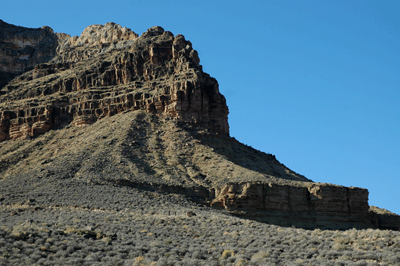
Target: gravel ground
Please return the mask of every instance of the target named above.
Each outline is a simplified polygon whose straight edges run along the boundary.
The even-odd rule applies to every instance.
[[[254,180],[296,182],[306,179],[283,166],[271,155],[265,154],[239,143],[235,140],[195,129],[187,129],[170,120],[160,121],[156,118],[138,112],[134,112],[103,119],[87,128],[68,128],[49,132],[33,140],[0,142],[0,265],[400,265],[400,232],[387,230],[357,230],[337,231],[316,229],[309,230],[292,227],[282,227],[231,216],[226,212],[205,206],[189,193],[183,194],[161,192],[160,185],[179,185],[174,192],[184,193],[186,188],[207,187],[230,180],[243,181]]]
[[[345,231],[315,230],[281,227],[233,217],[223,212],[200,205],[189,197],[109,184],[92,184],[74,179],[56,180],[47,179],[28,183],[2,180],[0,215],[0,265],[196,265],[400,265],[400,232],[376,230],[349,230]],[[11,193],[18,188],[20,193]],[[190,216],[190,211],[196,215]]]

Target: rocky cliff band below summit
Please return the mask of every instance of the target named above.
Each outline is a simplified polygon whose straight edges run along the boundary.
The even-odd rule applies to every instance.
[[[46,63],[37,64],[33,69],[22,74],[2,88],[0,99],[0,141],[22,138],[23,139],[35,137],[51,129],[63,127],[67,125],[78,126],[90,124],[104,117],[127,111],[144,110],[149,113],[175,118],[181,121],[198,124],[222,134],[229,135],[229,128],[227,120],[228,110],[224,96],[219,93],[217,81],[202,71],[197,53],[192,47],[192,44],[181,35],[176,36],[160,27],[152,27],[140,37],[130,30],[113,23],[108,23],[104,26],[96,25],[88,27],[79,38],[62,35],[63,39],[54,34],[54,39],[61,43],[56,47],[48,47],[46,58],[52,58]],[[45,29],[48,34],[53,33],[46,27],[43,31],[38,29],[23,37],[25,42],[38,39]],[[12,74],[19,73],[13,68],[7,69],[7,65],[3,64],[3,71]]]

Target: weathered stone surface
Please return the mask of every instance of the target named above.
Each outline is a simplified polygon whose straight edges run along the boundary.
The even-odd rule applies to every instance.
[[[396,230],[400,230],[400,216],[387,210],[378,208],[379,207],[374,206],[370,206],[369,214],[368,215],[370,219],[377,228],[383,229]]]
[[[16,26],[3,22],[5,21],[0,20],[0,88],[10,81],[13,77],[33,68],[37,64],[46,62],[52,59],[56,53],[56,48],[59,42],[69,37],[69,35],[63,34],[55,34],[50,27],[44,26],[42,28],[34,29]]]
[[[369,218],[368,192],[366,189],[325,184],[313,183],[302,183],[298,185],[286,185],[270,183],[251,183],[245,182],[243,183],[232,183],[215,190],[215,199],[211,202],[211,206],[216,207],[222,207],[230,211],[246,212],[248,216],[253,216],[255,211],[261,216],[272,216],[281,215],[294,217],[300,215],[310,221],[317,220],[321,223],[328,221],[342,225],[343,223],[354,222],[364,224],[364,226],[373,225]]]
[[[217,81],[202,71],[198,54],[183,35],[174,35],[160,27],[152,27],[140,36],[130,30],[114,23],[88,26],[79,37],[63,34],[54,34],[50,28],[30,29],[10,25],[0,20],[0,143],[7,144],[6,140],[27,139],[35,138],[52,129],[64,128],[62,135],[69,130],[69,138],[56,138],[44,148],[44,153],[28,155],[36,149],[29,144],[36,143],[42,150],[43,138],[51,139],[54,132],[25,143],[24,147],[15,152],[13,145],[4,145],[0,159],[0,172],[9,177],[20,176],[40,176],[44,178],[51,175],[61,178],[88,178],[88,181],[113,182],[118,185],[135,186],[182,194],[199,198],[214,207],[223,208],[238,215],[276,224],[310,227],[346,228],[353,227],[373,227],[398,230],[400,226],[399,216],[388,213],[379,213],[368,207],[368,193],[366,189],[315,183],[303,176],[292,171],[277,161],[274,156],[257,151],[229,137],[228,110],[224,96],[220,94]],[[77,144],[73,141],[85,130],[80,127],[96,123],[89,128],[97,132],[106,127],[108,133],[95,137],[93,132],[85,132],[84,141]],[[119,148],[113,154],[115,161],[110,161],[110,147],[118,138]],[[53,164],[40,163],[41,169],[33,167],[40,162],[47,162],[50,156]],[[20,164],[26,156],[25,165],[32,167],[26,169]],[[117,129],[112,123],[124,131],[116,134]],[[39,162],[37,156],[46,156]],[[198,128],[189,132],[185,128]],[[76,136],[75,131],[82,131]]]
[[[103,25],[94,25],[85,29],[80,37],[66,38],[57,48],[57,53],[49,47],[47,57],[55,56],[47,63],[36,65],[33,70],[27,72],[15,79],[3,88],[0,98],[0,140],[36,137],[52,128],[59,128],[67,125],[80,126],[90,124],[103,117],[131,110],[144,110],[149,113],[175,118],[181,121],[198,124],[222,134],[229,135],[229,128],[227,120],[228,110],[224,96],[219,93],[217,81],[202,71],[197,53],[192,47],[192,44],[181,35],[174,36],[171,32],[165,31],[160,27],[152,27],[140,37],[130,30],[113,23]]]

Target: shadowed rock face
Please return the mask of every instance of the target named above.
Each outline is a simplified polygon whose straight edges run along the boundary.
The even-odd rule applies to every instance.
[[[35,65],[34,69],[24,73],[2,88],[0,99],[0,140],[37,137],[50,129],[63,127],[67,125],[80,126],[90,124],[106,116],[111,116],[125,111],[144,110],[149,113],[175,118],[181,121],[200,125],[225,135],[229,135],[229,128],[227,120],[228,110],[224,96],[219,93],[217,81],[202,71],[197,53],[192,47],[192,44],[181,35],[174,36],[171,32],[165,31],[160,27],[151,28],[140,37],[129,29],[113,23],[108,23],[104,25],[93,25],[85,29],[80,37],[67,37],[57,46],[46,46],[47,50],[42,48],[43,60],[52,58],[49,62]],[[50,28],[30,30],[36,34],[30,44],[40,43],[39,36],[56,39]],[[1,66],[3,70],[13,74],[26,69],[16,63]],[[20,61],[20,59],[3,56],[11,61]],[[30,39],[24,35],[23,40]]]
[[[53,33],[50,27],[31,29],[10,25],[0,20],[0,181],[4,186],[17,180],[32,180],[36,178],[81,179],[88,182],[109,183],[160,192],[178,193],[200,198],[202,203],[227,210],[233,214],[265,222],[288,226],[333,228],[372,227],[399,230],[400,216],[374,208],[370,209],[368,203],[368,193],[366,189],[316,183],[294,172],[276,160],[275,156],[258,151],[229,137],[228,110],[224,96],[220,94],[217,81],[202,71],[198,54],[182,35],[174,35],[160,27],[152,27],[140,36],[130,30],[114,23],[88,26],[79,37]]]
[[[0,88],[7,84],[12,78],[31,69],[36,65],[42,63],[47,62],[53,58],[56,54],[56,49],[60,41],[61,41],[69,37],[69,35],[63,34],[55,34],[50,27],[44,26],[42,28],[34,29],[16,26],[3,22],[5,21],[0,20]]]

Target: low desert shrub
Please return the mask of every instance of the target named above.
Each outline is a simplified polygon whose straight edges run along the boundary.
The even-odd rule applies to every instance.
[[[271,253],[263,251],[260,251],[256,253],[251,257],[251,261],[254,262],[259,262],[271,256]]]
[[[231,257],[233,257],[235,255],[233,250],[225,250],[222,252],[221,259],[225,259]]]

